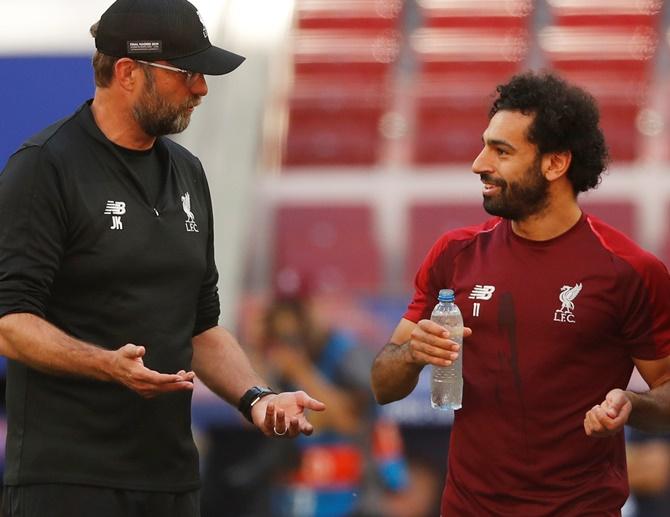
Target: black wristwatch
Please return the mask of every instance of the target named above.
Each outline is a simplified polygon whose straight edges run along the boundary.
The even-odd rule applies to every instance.
[[[252,407],[262,398],[268,395],[275,394],[277,393],[268,387],[254,386],[245,392],[239,401],[238,408],[240,412],[244,415],[246,419],[253,423],[251,415]]]

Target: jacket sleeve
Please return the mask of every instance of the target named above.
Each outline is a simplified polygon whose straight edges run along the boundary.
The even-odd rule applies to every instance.
[[[203,171],[202,177],[207,205],[208,215],[207,267],[200,290],[198,300],[196,317],[193,335],[197,335],[217,325],[220,313],[220,309],[218,293],[218,273],[215,262],[214,249],[214,222],[212,205],[210,191]]]
[[[53,281],[60,264],[67,236],[67,215],[62,179],[55,162],[44,148],[39,146],[29,146],[23,148],[13,155],[0,175],[0,317],[10,313],[27,312],[43,317]]]

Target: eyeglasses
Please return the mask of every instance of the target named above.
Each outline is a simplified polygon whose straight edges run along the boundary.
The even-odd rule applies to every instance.
[[[193,85],[202,74],[198,72],[189,71],[172,66],[162,64],[158,63],[141,60],[135,60],[136,62],[151,66],[184,74],[185,78],[185,82],[188,87],[194,86]]]

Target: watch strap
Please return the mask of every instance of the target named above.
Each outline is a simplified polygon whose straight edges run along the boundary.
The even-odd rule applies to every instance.
[[[254,405],[262,398],[272,394],[276,394],[276,392],[269,387],[254,386],[246,391],[239,401],[238,408],[248,421],[253,423],[251,415],[251,411]]]

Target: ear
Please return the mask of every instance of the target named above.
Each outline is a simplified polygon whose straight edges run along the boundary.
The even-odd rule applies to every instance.
[[[116,80],[122,89],[129,91],[134,90],[137,83],[138,74],[143,72],[136,62],[128,58],[122,58],[117,60],[114,66]]]
[[[570,151],[564,151],[560,152],[545,153],[542,159],[542,170],[545,177],[548,181],[554,181],[564,176],[570,167],[572,156]]]

